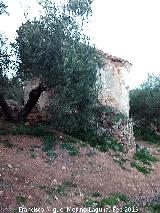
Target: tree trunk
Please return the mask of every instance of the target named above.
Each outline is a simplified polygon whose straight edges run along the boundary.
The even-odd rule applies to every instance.
[[[24,107],[20,112],[16,113],[16,114],[12,112],[10,108],[2,95],[0,95],[0,105],[4,114],[6,117],[8,121],[16,122],[25,121],[25,120],[27,116],[36,104],[37,103],[40,96],[42,92],[46,90],[46,88],[41,82],[38,87],[32,90],[29,95],[29,99],[27,103],[26,103]]]

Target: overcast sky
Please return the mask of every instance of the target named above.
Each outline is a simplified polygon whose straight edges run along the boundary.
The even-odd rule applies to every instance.
[[[92,21],[89,26],[89,33],[97,47],[110,54],[127,60],[133,64],[130,75],[130,88],[134,87],[141,83],[146,78],[147,74],[152,72],[156,74],[160,74],[160,4],[160,0],[96,0],[93,4],[93,14]],[[3,0],[8,6],[8,11],[10,14],[10,16],[4,16],[4,15],[0,17],[0,31],[4,31],[9,38],[13,40],[15,36],[15,31],[21,24],[24,19],[24,9],[29,9],[27,5],[29,4],[31,12],[34,16],[38,14],[38,9],[36,6],[36,0]]]

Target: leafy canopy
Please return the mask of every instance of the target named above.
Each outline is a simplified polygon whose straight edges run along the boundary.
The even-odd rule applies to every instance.
[[[8,79],[6,75],[6,70],[9,66],[10,61],[9,59],[7,43],[7,39],[5,37],[1,32],[0,35],[0,89],[1,93],[2,93],[6,92],[3,90],[8,87]],[[6,9],[7,7],[1,0],[0,2],[0,15],[3,15],[1,14],[6,13]]]
[[[54,95],[51,99],[52,106],[51,107],[58,119],[64,120],[64,118],[69,121],[68,117],[72,117],[72,126],[82,124],[82,120],[86,122],[91,121],[93,104],[94,105],[97,100],[98,90],[98,76],[97,71],[103,64],[100,54],[95,47],[90,45],[89,37],[83,33],[83,25],[86,23],[91,12],[91,0],[68,0],[62,5],[57,5],[51,1],[44,0],[39,2],[43,9],[41,16],[32,20],[28,20],[21,26],[17,32],[18,35],[16,40],[19,52],[19,58],[20,60],[19,69],[17,73],[20,78],[24,80],[36,76],[46,83],[50,87],[54,88]]]
[[[134,118],[147,124],[149,124],[153,123],[159,125],[160,123],[160,77],[158,77],[152,74],[153,75],[148,75],[148,79],[142,84],[140,88],[132,90],[130,93],[130,113]]]

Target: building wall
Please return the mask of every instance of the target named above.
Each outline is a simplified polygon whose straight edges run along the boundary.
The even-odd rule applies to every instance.
[[[102,89],[99,95],[99,99],[103,105],[107,105],[113,107],[117,109],[124,114],[128,116],[129,116],[129,89],[128,80],[129,70],[131,66],[132,65],[128,62],[124,60],[105,54],[105,64],[104,68],[99,71],[101,75],[102,87]]]

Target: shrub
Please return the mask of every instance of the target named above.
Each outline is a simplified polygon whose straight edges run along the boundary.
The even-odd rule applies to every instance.
[[[160,78],[155,76],[152,74],[153,75],[148,75],[148,79],[138,88],[130,91],[130,115],[136,120],[140,121],[140,123],[145,125],[146,126],[151,124],[152,123],[156,125],[160,125],[160,82]]]
[[[149,128],[145,127],[140,127],[142,126],[136,127],[135,125],[134,130],[135,137],[139,137],[144,140],[152,143],[159,144],[160,144],[160,136],[155,133],[155,131]]]

